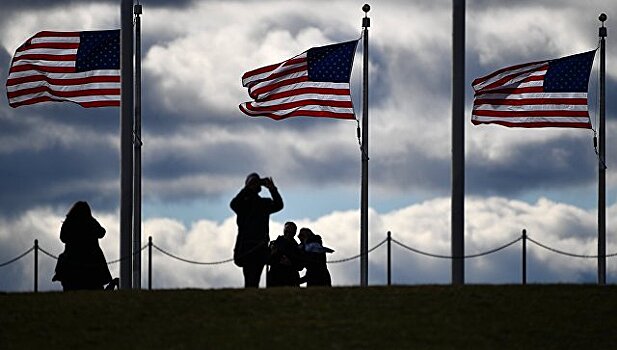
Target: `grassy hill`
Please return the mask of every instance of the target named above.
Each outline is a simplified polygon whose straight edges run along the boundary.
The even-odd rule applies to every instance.
[[[0,349],[304,349],[594,349],[617,349],[617,286],[604,287],[581,285],[471,286],[430,286],[311,289],[209,290],[182,290],[0,294]]]

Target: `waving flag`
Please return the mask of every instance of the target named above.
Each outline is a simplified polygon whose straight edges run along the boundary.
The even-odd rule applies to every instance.
[[[529,128],[550,127],[592,128],[588,112],[588,82],[596,50],[552,60],[536,62],[518,65],[501,69],[486,76],[474,80],[472,84],[475,94],[472,117],[472,124],[488,124],[493,123],[511,127],[525,127]]]
[[[15,107],[49,101],[70,101],[86,107],[120,106],[120,30],[109,30],[107,31],[60,32],[45,31],[37,33],[17,49],[13,58],[6,84],[9,106]]]
[[[242,85],[248,88],[249,95],[255,101],[243,103],[239,106],[240,110],[249,116],[263,116],[278,120],[297,116],[348,119],[355,119],[352,102],[349,81],[358,40],[325,46],[312,48],[301,54],[286,61],[250,71],[242,76]]]

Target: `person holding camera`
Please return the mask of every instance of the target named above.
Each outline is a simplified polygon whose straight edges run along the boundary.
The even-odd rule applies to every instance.
[[[256,173],[251,173],[246,178],[244,188],[232,199],[230,206],[237,216],[236,220],[238,228],[238,232],[234,249],[234,263],[243,269],[245,287],[258,287],[262,272],[270,256],[270,249],[268,245],[270,240],[269,233],[269,215],[283,209],[283,201],[271,177],[262,178]],[[262,186],[268,189],[272,198],[266,198],[259,196]]]

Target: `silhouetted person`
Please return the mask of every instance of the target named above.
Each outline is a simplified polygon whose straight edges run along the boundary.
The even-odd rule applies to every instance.
[[[321,236],[314,234],[309,228],[302,228],[300,231],[298,236],[301,242],[300,247],[303,252],[304,260],[304,265],[306,268],[306,273],[301,279],[301,283],[307,282],[307,287],[316,286],[331,286],[331,277],[327,267],[326,257],[326,253],[330,253],[335,252],[331,249],[323,246]]]
[[[109,270],[103,253],[97,241],[105,236],[106,231],[92,215],[88,202],[78,201],[70,209],[61,227],[60,238],[65,245],[64,252],[60,254],[52,281],[60,281],[65,291],[72,290],[102,290],[104,286],[113,280]]]
[[[267,275],[267,287],[286,286],[300,286],[300,276],[298,271],[303,269],[303,263],[300,254],[300,249],[295,238],[297,227],[295,223],[291,222],[286,222],[284,226],[283,235],[276,237],[278,238],[270,243],[271,254],[269,262],[270,268]]]
[[[269,239],[269,215],[283,209],[283,201],[271,178],[265,178],[261,179],[257,173],[247,175],[244,188],[232,199],[230,206],[237,216],[238,232],[234,249],[234,263],[243,269],[245,287],[258,287],[263,269],[270,256],[270,250],[268,246]],[[258,196],[262,186],[268,188],[272,198],[265,198]]]

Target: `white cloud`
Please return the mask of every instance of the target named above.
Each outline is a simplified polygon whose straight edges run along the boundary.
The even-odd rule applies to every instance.
[[[488,199],[468,198],[466,202],[466,227],[465,248],[468,255],[492,250],[521,236],[521,229],[526,229],[530,237],[553,248],[576,254],[596,255],[595,212],[542,199],[534,203],[530,203],[493,197]],[[450,255],[449,198],[431,200],[387,213],[370,212],[369,247],[373,247],[386,238],[386,232],[391,231],[394,239],[411,247],[433,254]],[[188,260],[203,262],[216,262],[231,258],[236,231],[235,218],[231,217],[221,222],[199,220],[187,226],[173,219],[159,218],[144,220],[143,243],[152,235],[154,244],[170,253]],[[155,288],[217,288],[242,286],[242,272],[230,262],[211,266],[195,265],[175,260],[155,250],[153,254],[153,284]],[[63,248],[57,236],[64,215],[42,208],[32,210],[13,220],[5,220],[0,223],[1,263],[30,248],[34,239],[38,239],[41,247],[53,254],[58,255]],[[564,257],[528,242],[529,281],[537,283],[560,282],[594,282],[596,260]],[[322,236],[326,245],[335,249],[329,260],[343,259],[357,255],[359,248],[359,220],[357,211],[331,212],[314,220],[301,219],[296,221],[299,227],[309,227]],[[405,250],[394,243],[393,252],[393,282],[400,284],[429,283],[449,283],[450,261],[422,256]],[[467,283],[518,283],[520,279],[520,242],[513,246],[492,255],[467,260],[466,269]],[[0,289],[11,291],[32,289],[32,254],[9,267],[3,267]],[[115,260],[119,252],[117,215],[97,213],[94,209],[94,214],[109,232],[100,242],[108,261]],[[335,285],[358,285],[359,259],[329,265]],[[385,246],[370,254],[370,284],[385,284]],[[42,290],[58,290],[60,285],[50,283],[55,261],[41,254],[40,261],[40,284]],[[607,252],[612,254],[617,248],[612,230],[616,223],[617,205],[608,208]],[[282,230],[282,222],[271,222],[271,238],[275,238]],[[142,263],[143,287],[147,286],[147,255],[144,251]],[[617,271],[608,258],[608,281],[613,282],[617,277]],[[111,266],[112,275],[118,276],[118,263]]]

